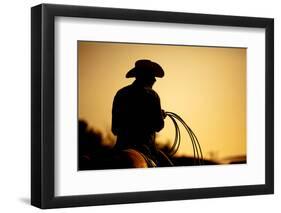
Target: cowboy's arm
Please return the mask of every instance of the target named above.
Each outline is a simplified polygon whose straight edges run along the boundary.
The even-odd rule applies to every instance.
[[[164,117],[165,119],[164,113],[165,115],[164,110],[162,110],[159,96],[158,96],[156,92],[154,95],[153,114],[153,120],[155,131],[159,132],[162,128],[163,130],[164,124]]]

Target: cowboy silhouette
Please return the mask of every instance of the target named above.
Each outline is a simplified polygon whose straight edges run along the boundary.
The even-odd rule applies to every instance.
[[[134,67],[126,74],[126,78],[130,78],[135,77],[135,81],[131,84],[119,90],[114,98],[112,112],[112,133],[117,136],[117,139],[115,147],[116,150],[133,149],[137,150],[150,159],[152,159],[155,163],[159,162],[159,153],[156,148],[155,143],[155,134],[161,130],[164,126],[165,111],[161,109],[160,99],[157,93],[152,88],[156,80],[156,77],[161,78],[164,76],[164,72],[161,66],[158,64],[149,60],[137,60]]]

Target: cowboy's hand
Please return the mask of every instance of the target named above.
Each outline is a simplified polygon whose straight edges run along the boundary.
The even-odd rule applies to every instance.
[[[161,111],[163,119],[165,119],[167,115],[166,116],[166,112],[162,109]]]

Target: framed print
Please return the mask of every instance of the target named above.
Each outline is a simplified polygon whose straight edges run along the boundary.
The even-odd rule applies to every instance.
[[[128,203],[267,194],[274,193],[274,20],[270,18],[244,17],[158,11],[119,9],[95,7],[42,4],[31,8],[31,115],[31,204],[40,208],[53,208]]]

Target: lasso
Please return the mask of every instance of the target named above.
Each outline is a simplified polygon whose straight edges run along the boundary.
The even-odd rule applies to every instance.
[[[181,139],[181,135],[179,126],[177,122],[178,121],[181,123],[189,135],[190,138],[192,143],[194,160],[194,165],[200,165],[204,164],[202,150],[199,142],[196,136],[192,130],[191,129],[180,116],[175,113],[171,112],[165,112],[167,116],[171,119],[175,127],[175,137],[174,142],[172,146],[169,151],[168,155],[171,157],[178,151],[180,145]]]

